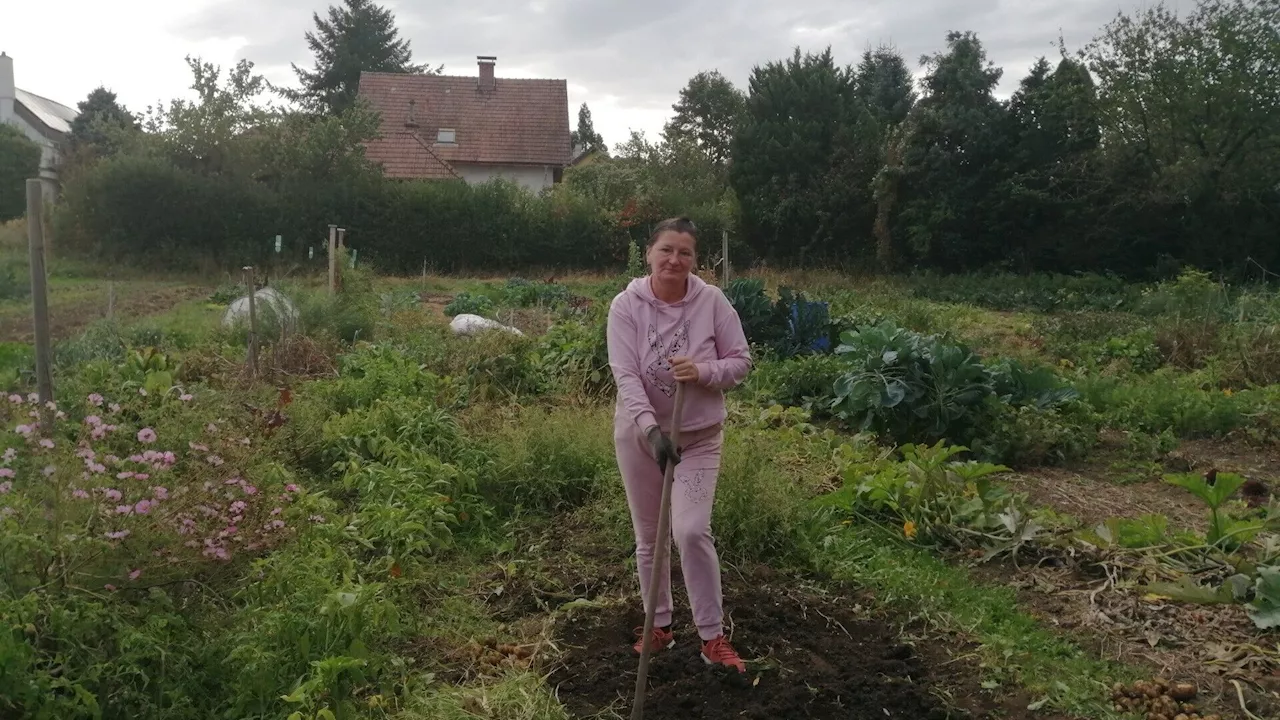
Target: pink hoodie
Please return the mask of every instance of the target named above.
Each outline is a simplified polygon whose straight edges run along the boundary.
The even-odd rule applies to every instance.
[[[737,313],[720,289],[691,274],[684,299],[668,305],[653,294],[647,276],[633,280],[611,303],[607,331],[609,361],[618,389],[615,425],[631,421],[642,431],[656,423],[669,432],[674,406],[675,384],[667,358],[684,355],[692,358],[698,370],[699,381],[686,387],[682,432],[693,432],[714,426],[725,420],[724,391],[743,381],[752,365],[749,348]]]

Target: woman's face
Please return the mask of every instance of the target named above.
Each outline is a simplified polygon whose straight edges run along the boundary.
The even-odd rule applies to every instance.
[[[647,254],[647,259],[652,276],[661,280],[684,280],[692,270],[695,263],[695,239],[686,233],[669,230],[662,233],[653,244]]]

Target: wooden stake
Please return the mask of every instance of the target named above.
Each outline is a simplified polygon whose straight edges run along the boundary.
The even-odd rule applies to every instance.
[[[726,229],[722,233],[722,258],[723,272],[722,287],[727,287],[730,280],[730,268],[729,253],[728,234]]]
[[[337,272],[337,226],[334,224],[329,224],[329,231],[328,258],[329,260],[329,283],[328,281],[329,293],[331,296],[336,294]]]
[[[642,638],[642,647],[635,689],[631,720],[642,720],[651,653],[650,640],[654,627],[656,607],[659,596],[660,575],[669,558],[671,534],[670,523],[670,509],[672,487],[674,483],[675,463],[669,463],[665,470],[660,502],[660,510],[655,544],[654,561],[651,572],[648,599]],[[671,444],[679,449],[685,392],[685,383],[677,383],[670,436]]]
[[[115,296],[114,287],[114,281],[109,280],[108,287],[107,320],[113,319],[114,313]]]
[[[42,182],[38,179],[28,179],[26,183],[27,199],[27,216],[35,346],[37,389],[42,419],[41,433],[46,433],[50,430],[53,417],[46,404],[53,401],[53,389],[51,377],[51,342],[48,312],[47,281],[45,261]]]
[[[256,280],[253,266],[247,266],[243,268],[249,290],[248,302],[249,310],[248,353],[247,360],[251,379],[257,377],[257,362],[258,348],[256,328]]]

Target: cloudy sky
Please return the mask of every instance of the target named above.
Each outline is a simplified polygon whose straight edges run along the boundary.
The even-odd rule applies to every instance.
[[[475,75],[477,55],[496,55],[498,76],[563,78],[568,81],[571,123],[581,102],[589,103],[597,128],[611,145],[623,141],[632,128],[657,136],[682,85],[697,71],[715,68],[744,88],[752,66],[788,56],[795,47],[818,51],[829,45],[841,64],[855,63],[864,50],[884,43],[896,46],[914,68],[920,56],[940,49],[949,30],[974,30],[984,42],[991,60],[1006,71],[999,92],[1008,93],[1038,56],[1056,57],[1059,34],[1071,51],[1085,44],[1119,12],[1136,12],[1156,0],[748,0],[630,0],[471,0],[446,3],[435,0],[387,0],[418,62],[444,66],[447,74]],[[0,9],[0,49],[15,58],[16,86],[73,106],[100,84],[114,90],[132,111],[187,94],[191,76],[183,58],[189,54],[226,67],[246,57],[275,84],[292,83],[291,62],[311,67],[303,33],[312,28],[311,14],[338,0],[64,0],[52,6],[14,0]],[[1165,0],[1165,4],[1186,12],[1195,0]]]

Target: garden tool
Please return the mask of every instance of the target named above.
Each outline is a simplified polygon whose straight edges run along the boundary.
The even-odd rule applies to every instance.
[[[651,639],[659,595],[659,573],[666,565],[670,552],[670,528],[671,496],[676,463],[668,462],[665,469],[661,497],[654,558],[651,574],[642,640],[642,644],[631,720],[642,720],[651,650]],[[677,382],[670,438],[673,446],[679,449],[685,388],[685,383]]]

